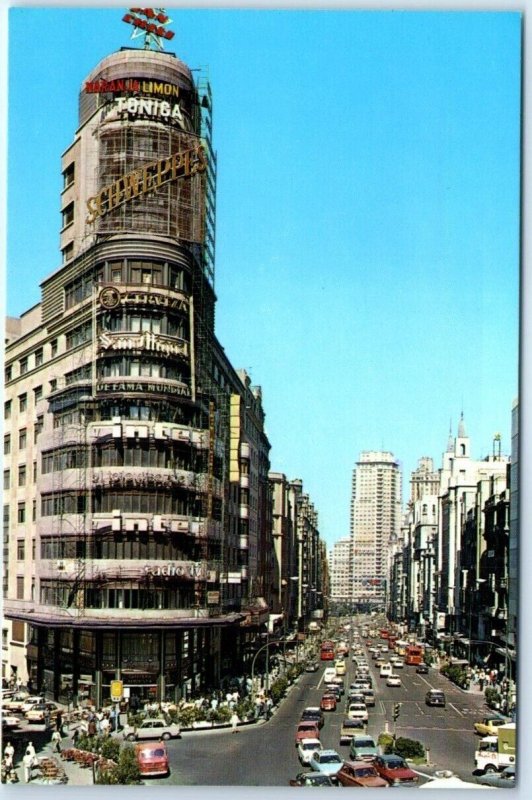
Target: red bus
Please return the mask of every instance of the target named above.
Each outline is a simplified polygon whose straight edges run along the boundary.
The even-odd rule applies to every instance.
[[[320,656],[321,660],[334,660],[335,656],[335,649],[334,642],[330,641],[325,641],[321,643],[320,652]]]
[[[423,663],[423,647],[417,645],[413,645],[409,644],[411,645],[407,645],[405,653],[405,665],[417,665]]]
[[[389,631],[386,629],[382,629],[379,631],[379,635],[381,639],[388,639],[389,637]]]
[[[398,637],[390,634],[388,638],[388,643],[390,650],[394,650],[396,642]]]

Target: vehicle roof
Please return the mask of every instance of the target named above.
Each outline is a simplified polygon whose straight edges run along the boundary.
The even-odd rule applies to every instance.
[[[300,746],[309,745],[315,745],[313,746],[319,745],[319,749],[322,749],[322,745],[319,739],[308,737],[310,738],[303,738],[300,742]]]
[[[162,748],[166,753],[166,746],[164,742],[154,741],[149,742],[135,743],[135,750],[136,752],[144,750],[152,750],[156,748],[158,749]]]

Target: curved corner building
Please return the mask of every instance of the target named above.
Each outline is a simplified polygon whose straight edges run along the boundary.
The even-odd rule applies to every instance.
[[[88,698],[99,705],[109,697],[112,680],[121,679],[130,697],[175,699],[201,686],[217,684],[232,668],[267,603],[264,598],[268,584],[268,442],[264,433],[260,390],[232,368],[214,336],[215,155],[211,145],[211,93],[207,81],[194,83],[190,69],[173,55],[149,50],[124,49],[103,59],[82,84],[79,97],[79,126],[73,142],[62,156],[61,235],[62,267],[42,283],[42,303],[8,326],[6,395],[20,427],[27,431],[24,447],[11,451],[10,539],[25,551],[23,571],[18,556],[10,556],[4,581],[6,616],[27,647],[13,668],[57,699]],[[32,495],[15,478],[22,461],[35,464]],[[25,527],[15,517],[23,502]],[[36,499],[30,524],[29,497]],[[27,399],[24,409],[17,407],[23,394]]]

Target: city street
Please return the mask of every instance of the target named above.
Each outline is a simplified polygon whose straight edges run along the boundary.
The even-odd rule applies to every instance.
[[[295,729],[303,709],[310,705],[318,705],[323,692],[323,670],[331,662],[322,662],[317,673],[303,674],[273,718],[268,723],[240,728],[238,735],[226,730],[207,732],[184,733],[182,740],[168,742],[172,772],[166,779],[157,779],[157,784],[287,786],[290,779],[303,769],[298,761],[294,740]],[[400,717],[397,722],[397,735],[419,740],[430,749],[430,765],[417,768],[421,781],[438,769],[451,769],[463,779],[473,782],[474,752],[477,741],[472,724],[483,715],[484,697],[478,692],[463,692],[433,670],[427,675],[417,675],[413,666],[400,670],[403,686],[389,689],[368,658],[376,696],[376,706],[369,710],[368,733],[375,738],[387,728],[393,732],[392,711],[394,703],[402,702]],[[325,713],[325,724],[321,731],[321,740],[324,747],[335,749],[348,760],[348,747],[339,745],[339,732],[344,713],[345,695],[335,711]],[[429,688],[441,688],[446,692],[447,704],[446,709],[432,709],[424,704],[424,695]],[[347,663],[346,688],[354,676],[354,666],[349,658]]]

